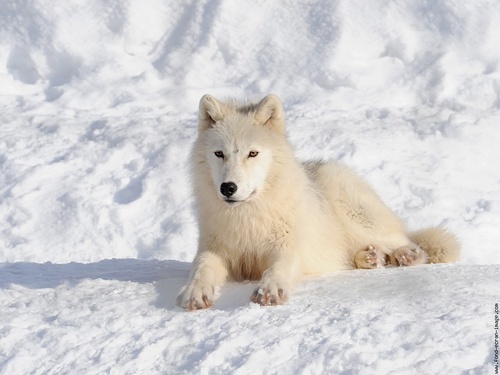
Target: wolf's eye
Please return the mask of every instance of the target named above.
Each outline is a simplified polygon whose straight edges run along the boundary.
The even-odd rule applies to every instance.
[[[248,157],[256,157],[258,154],[258,152],[256,151],[250,151],[248,155]]]
[[[215,156],[219,158],[224,158],[224,155],[222,151],[217,151],[213,153],[215,154]]]

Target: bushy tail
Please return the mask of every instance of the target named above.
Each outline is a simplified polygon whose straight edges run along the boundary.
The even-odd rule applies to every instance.
[[[436,227],[434,228],[428,228],[415,232],[409,233],[409,238],[428,254],[428,258],[427,263],[450,263],[458,261],[460,254],[460,244],[457,238],[453,234],[448,232],[443,228]]]

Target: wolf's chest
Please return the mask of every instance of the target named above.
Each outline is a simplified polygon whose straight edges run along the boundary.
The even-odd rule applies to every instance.
[[[242,217],[240,216],[230,217],[223,221],[220,225],[225,228],[222,232],[224,236],[224,241],[227,246],[239,249],[246,252],[255,252],[260,253],[283,247],[286,243],[291,233],[291,226],[287,221],[280,217],[273,218],[272,216],[255,215]]]

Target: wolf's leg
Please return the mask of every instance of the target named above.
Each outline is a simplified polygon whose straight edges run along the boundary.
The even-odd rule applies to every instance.
[[[380,247],[374,245],[370,245],[365,249],[358,252],[355,256],[355,263],[357,268],[366,269],[382,268],[386,266],[387,260],[387,256],[385,252],[380,249]]]
[[[189,282],[181,290],[177,298],[177,304],[181,307],[187,310],[191,310],[202,309],[211,307],[218,296],[219,289],[226,282],[228,271],[223,261],[219,256],[212,252],[201,252],[195,258]]]
[[[411,266],[423,264],[427,263],[427,253],[415,244],[411,244],[409,245],[397,248],[391,256],[391,264],[395,266]]]
[[[282,257],[273,263],[271,267],[264,272],[258,287],[256,288],[251,297],[252,302],[265,306],[284,304],[287,300],[289,296],[291,287],[297,277],[298,268],[296,262],[296,260],[289,257]]]

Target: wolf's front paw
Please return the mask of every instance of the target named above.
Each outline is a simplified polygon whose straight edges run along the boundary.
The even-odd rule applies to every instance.
[[[204,284],[200,282],[192,282],[184,287],[179,294],[177,298],[177,305],[189,311],[208,308],[212,306],[216,298],[216,290],[214,286],[209,284]]]
[[[421,249],[417,246],[404,246],[406,247],[401,247],[395,250],[391,258],[391,263],[396,266],[412,266],[426,263],[427,259],[427,253]]]
[[[278,285],[278,283],[271,281],[267,281],[263,282],[256,288],[251,297],[251,302],[259,304],[263,306],[268,306],[284,304],[288,298],[288,291],[286,287]]]
[[[385,253],[376,246],[370,245],[367,249],[359,251],[355,256],[355,263],[358,268],[366,269],[383,268],[386,264],[386,257]]]

